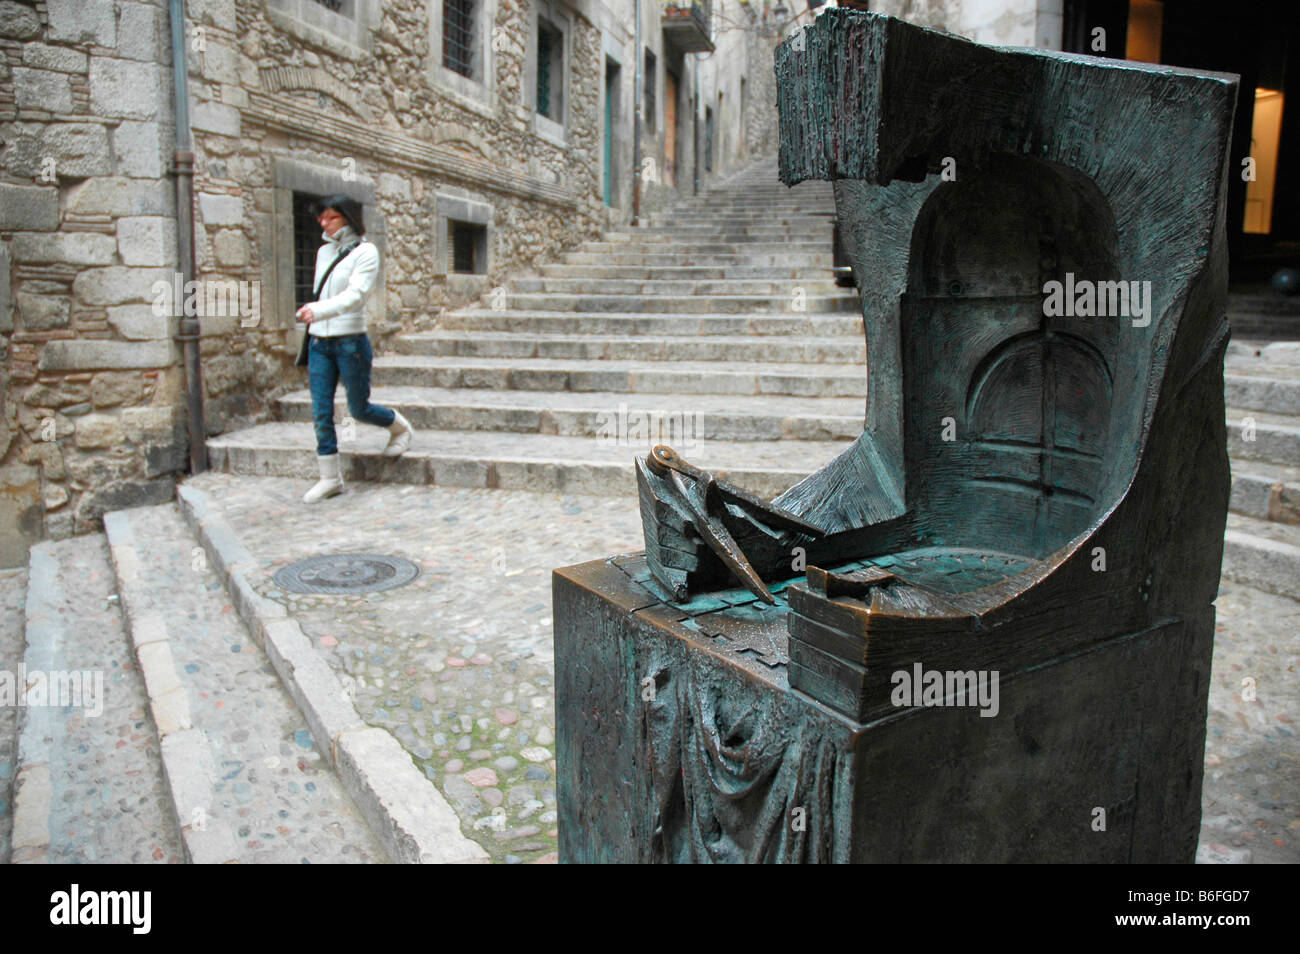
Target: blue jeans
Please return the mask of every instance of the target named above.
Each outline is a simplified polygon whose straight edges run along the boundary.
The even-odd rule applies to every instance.
[[[312,399],[318,456],[330,456],[338,453],[334,421],[334,398],[339,379],[343,382],[350,414],[355,420],[386,428],[394,422],[395,414],[393,410],[369,403],[370,378],[373,355],[368,336],[364,333],[335,337],[311,337],[309,349],[309,386]]]

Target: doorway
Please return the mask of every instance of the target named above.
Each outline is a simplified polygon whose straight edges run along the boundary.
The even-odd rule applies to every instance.
[[[614,189],[615,173],[614,144],[616,125],[616,108],[617,104],[620,66],[607,57],[605,71],[605,91],[604,128],[602,158],[603,190],[603,201],[606,206],[614,206]]]
[[[679,84],[678,76],[670,70],[666,70],[665,111],[665,185],[675,187],[676,172],[678,167],[678,144],[677,111]]]

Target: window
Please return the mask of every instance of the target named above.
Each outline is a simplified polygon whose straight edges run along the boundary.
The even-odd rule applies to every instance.
[[[457,106],[486,118],[494,114],[496,99],[494,76],[495,56],[491,42],[498,0],[430,0],[427,6],[429,17],[429,35],[426,65],[428,80],[440,95],[455,102]]]
[[[321,235],[322,230],[313,212],[314,204],[321,196],[296,191],[292,194],[294,282],[295,308],[314,301],[315,271],[317,252],[322,243]]]
[[[372,47],[372,32],[379,22],[379,0],[264,0],[267,17],[276,28],[281,29],[331,58],[338,57],[355,62],[365,60]]]
[[[443,0],[443,64],[445,68],[471,79],[475,76],[474,64],[476,4],[475,0]]]
[[[563,63],[563,34],[551,22],[538,17],[536,113],[561,124],[564,68]]]
[[[657,59],[654,53],[647,48],[644,57],[644,72],[643,76],[644,94],[644,120],[647,130],[652,133],[656,130],[656,86],[657,74],[656,69]]]
[[[453,220],[449,222],[451,253],[450,272],[465,274],[486,274],[486,226]]]

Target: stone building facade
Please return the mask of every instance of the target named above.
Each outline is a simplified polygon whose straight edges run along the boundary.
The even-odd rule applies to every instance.
[[[642,0],[642,50],[634,49],[633,0],[188,0],[182,33],[194,167],[191,216],[178,215],[173,164],[177,127],[168,0],[0,0],[0,523],[0,566],[21,564],[32,540],[95,530],[107,510],[168,499],[189,464],[184,373],[177,334],[185,301],[200,317],[205,428],[209,436],[263,419],[276,396],[303,383],[291,366],[298,333],[292,321],[320,234],[304,211],[310,198],[342,191],[360,200],[383,262],[380,290],[370,298],[370,330],[379,351],[394,332],[433,329],[441,313],[492,292],[507,275],[525,271],[632,217],[635,62],[644,63],[643,210],[656,210],[774,150],[775,110],[771,56],[783,30],[770,2],[717,0],[702,9],[713,52],[686,52],[680,9]],[[197,291],[182,286],[177,234],[192,230]]]

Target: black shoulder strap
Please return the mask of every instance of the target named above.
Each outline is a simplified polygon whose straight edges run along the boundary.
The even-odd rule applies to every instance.
[[[337,265],[362,243],[358,242],[345,249],[327,268],[316,288],[313,294],[313,301],[318,300],[321,292],[329,276]]]

